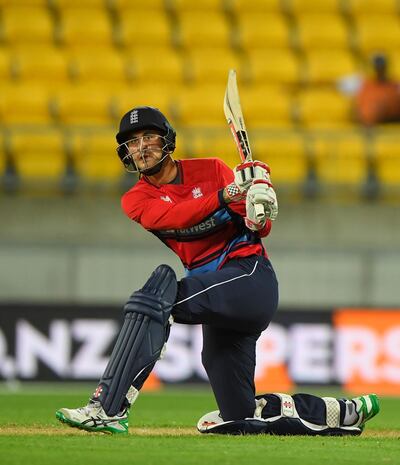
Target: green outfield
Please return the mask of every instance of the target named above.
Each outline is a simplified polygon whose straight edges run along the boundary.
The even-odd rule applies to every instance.
[[[381,413],[370,422],[362,436],[349,438],[285,437],[258,436],[254,437],[229,437],[198,434],[195,427],[197,419],[207,411],[215,409],[215,404],[209,391],[205,389],[169,389],[156,393],[143,393],[139,398],[131,415],[129,436],[113,436],[89,433],[70,428],[57,422],[54,415],[56,408],[82,406],[86,401],[91,388],[80,386],[45,386],[23,386],[12,392],[5,387],[0,387],[0,461],[2,465],[28,464],[32,465],[55,464],[59,465],[112,464],[168,465],[179,464],[251,464],[296,465],[321,464],[325,465],[364,464],[400,464],[400,398],[381,398]],[[342,395],[336,391],[318,391],[324,395]]]

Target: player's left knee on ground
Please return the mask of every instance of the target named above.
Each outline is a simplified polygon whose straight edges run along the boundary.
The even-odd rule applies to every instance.
[[[106,413],[110,416],[116,415],[124,404],[126,395],[130,386],[154,365],[161,355],[164,346],[169,334],[170,324],[169,320],[173,304],[176,300],[177,288],[177,282],[175,272],[168,265],[160,265],[152,274],[142,289],[133,293],[124,307],[124,321],[106,369],[101,379],[94,399],[100,401]]]
[[[305,394],[297,394],[292,397],[286,394],[275,393],[257,396],[255,403],[256,407],[253,417],[237,421],[223,421],[218,411],[211,412],[203,416],[199,421],[197,427],[200,433],[230,434],[234,435],[253,434],[298,435],[360,435],[363,428],[352,426],[342,426],[340,404],[338,400],[330,397],[322,398]]]

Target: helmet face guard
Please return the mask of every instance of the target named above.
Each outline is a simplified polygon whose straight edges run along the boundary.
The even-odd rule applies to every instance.
[[[119,131],[116,137],[118,144],[117,153],[125,168],[129,172],[139,172],[149,175],[153,173],[153,168],[158,166],[158,170],[161,169],[161,164],[166,157],[172,154],[175,149],[176,132],[162,113],[157,108],[144,106],[134,108],[123,116],[120,123]],[[147,150],[154,152],[156,147],[163,152],[159,161],[151,167],[138,169],[133,155],[139,153],[146,166],[146,159],[145,155]],[[144,136],[138,138],[134,137],[135,132],[144,130],[149,130],[149,134],[144,134]],[[156,137],[158,138],[157,144],[154,139],[154,148],[151,150],[151,140],[146,140],[146,137]]]
[[[156,133],[150,133],[139,137],[134,137],[117,146],[117,153],[127,172],[134,173],[138,172],[145,174],[164,161],[164,159],[172,153],[167,137]],[[153,153],[160,151],[161,153],[161,158],[155,163],[150,166],[148,166],[146,154]],[[137,161],[139,156],[143,163],[143,168],[139,168],[139,167],[135,159],[135,157]]]

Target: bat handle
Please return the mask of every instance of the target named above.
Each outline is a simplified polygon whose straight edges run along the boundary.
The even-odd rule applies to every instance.
[[[261,221],[263,221],[265,217],[265,213],[264,206],[261,204],[255,204],[254,206],[257,219]]]

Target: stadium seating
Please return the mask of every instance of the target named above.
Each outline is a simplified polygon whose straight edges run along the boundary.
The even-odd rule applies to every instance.
[[[7,166],[6,159],[5,146],[4,137],[3,133],[0,132],[0,177],[3,175],[6,169],[6,164]]]
[[[62,133],[57,130],[48,130],[42,132],[37,130],[31,132],[27,130],[24,131],[12,132],[8,139],[11,156],[17,172],[22,181],[36,180],[59,181],[65,172],[66,163],[64,142]]]
[[[293,15],[297,15],[305,13],[331,13],[335,14],[340,12],[340,8],[341,4],[340,0],[284,0],[284,7],[285,11]]]
[[[168,4],[171,9],[176,12],[182,13],[183,12],[213,11],[217,11],[222,10],[223,0],[203,0],[199,1],[187,0],[169,0]]]
[[[2,11],[2,35],[5,42],[14,46],[18,45],[47,44],[52,44],[54,40],[54,32],[53,21],[50,13],[47,9],[39,7],[32,7],[28,6],[24,7],[11,6],[7,5]]]
[[[180,89],[176,102],[176,106],[177,120],[181,126],[190,127],[222,127],[226,124],[222,105],[225,88],[225,82],[224,85],[216,85],[194,86],[187,88]]]
[[[58,39],[64,46],[80,48],[87,47],[93,48],[94,44],[101,50],[105,47],[109,47],[113,45],[113,35],[112,24],[109,16],[105,10],[94,8],[69,8],[60,11],[60,25],[58,33]]]
[[[171,44],[172,31],[170,22],[165,12],[157,10],[153,11],[141,10],[128,10],[120,12],[119,17],[119,36],[118,41],[126,47],[165,47]]]
[[[310,13],[297,16],[296,20],[297,26],[296,43],[302,50],[317,49],[326,49],[331,48],[338,49],[347,49],[349,45],[348,29],[344,20],[340,15],[317,13]]]
[[[129,64],[129,73],[136,83],[153,83],[156,85],[160,83],[168,83],[171,85],[181,85],[184,79],[183,62],[180,54],[174,49],[170,47],[140,47],[127,50],[125,55]]]
[[[309,85],[334,84],[338,79],[352,74],[356,74],[360,69],[359,65],[351,52],[345,49],[333,49],[323,50],[319,49],[317,50],[310,50],[305,55],[303,81]]]
[[[116,151],[115,131],[111,130],[103,130],[105,131],[93,130],[95,131],[76,132],[72,134],[70,142],[70,147],[73,165],[77,175],[86,181],[95,182],[111,182],[113,181],[118,182],[122,177],[124,173],[124,169],[122,164],[119,160]]]
[[[271,168],[271,178],[275,186],[284,185],[301,184],[306,180],[308,169],[308,162],[303,137],[295,131],[280,132],[250,135],[250,141],[253,151],[253,158],[266,162]]]
[[[211,47],[224,47],[228,48],[231,44],[231,34],[228,21],[223,14],[214,11],[206,12],[201,11],[199,12],[189,12],[178,14],[178,25],[177,44],[187,50],[192,48]]]
[[[63,86],[67,85],[70,77],[68,59],[65,53],[55,47],[51,46],[41,47],[36,46],[34,47],[25,47],[14,51],[11,55],[13,62],[13,73],[15,78],[21,83],[41,85],[48,89],[58,89]]]
[[[12,127],[12,125],[24,126],[41,125],[46,126],[52,123],[52,118],[49,107],[50,97],[49,92],[44,86],[37,86],[30,84],[11,84],[1,90],[3,94],[0,100],[0,106],[1,112],[0,119],[1,123],[7,127]]]
[[[237,41],[241,48],[248,51],[258,49],[284,48],[290,46],[290,31],[289,26],[284,16],[278,13],[270,14],[254,12],[255,13],[245,13],[238,16],[237,21],[238,26]]]
[[[233,168],[240,163],[240,157],[237,150],[229,130],[227,126],[224,130],[209,133],[205,136],[204,134],[200,134],[196,132],[192,133],[187,137],[188,155],[195,158],[216,157],[220,158],[229,166]]]
[[[366,141],[362,135],[354,132],[337,132],[333,131],[325,133],[314,133],[310,140],[310,149],[313,159],[316,174],[319,181],[328,185],[343,185],[359,187],[366,181],[368,169],[367,159],[365,155],[366,147]]]
[[[10,79],[11,75],[11,69],[10,54],[8,48],[3,47],[5,48],[0,48],[0,83],[8,83]]]
[[[399,50],[400,46],[400,18],[389,14],[383,15],[362,15],[355,17],[355,44],[359,51],[365,56],[367,56],[375,52],[381,52]]]
[[[59,122],[66,125],[82,125],[86,126],[105,125],[112,123],[111,102],[110,94],[105,93],[103,88],[90,85],[77,85],[65,87],[56,94],[55,99],[55,113]]]
[[[268,13],[277,13],[281,12],[281,0],[227,0],[227,3],[226,3],[228,11],[238,15],[249,12]]]
[[[390,134],[378,134],[373,142],[373,161],[374,171],[378,178],[384,185],[395,186],[399,187],[400,179],[400,139],[398,130]]]
[[[76,50],[70,54],[70,60],[72,73],[75,80],[82,84],[94,83],[94,85],[102,83],[106,89],[116,85],[126,85],[128,82],[128,78],[126,64],[124,57],[119,51],[112,49],[107,49],[102,51],[100,60],[95,50],[90,50],[85,49],[81,50]]]
[[[311,89],[302,91],[298,96],[297,103],[297,116],[300,124],[307,128],[342,128],[351,125],[351,103],[348,98],[333,90],[329,89]]]
[[[189,81],[195,83],[202,83],[206,82],[211,83],[218,83],[225,84],[227,80],[228,70],[232,68],[237,70],[239,78],[244,77],[245,75],[244,69],[242,69],[240,56],[232,50],[223,48],[221,49],[209,48],[205,49],[201,48],[192,51],[186,54],[185,59],[185,69],[186,75]]]
[[[387,14],[394,15],[399,13],[399,5],[397,0],[346,0],[343,4],[344,11],[353,16],[356,16],[360,14]]]
[[[291,49],[285,48],[283,49],[278,49],[252,50],[247,53],[248,65],[248,72],[251,78],[251,82],[256,85],[269,84],[297,85],[300,81],[300,62],[298,57]]]
[[[289,128],[292,124],[292,103],[290,94],[285,90],[278,87],[270,86],[254,86],[244,88],[241,92],[241,100],[243,107],[244,117],[248,128],[258,128],[262,127],[269,128]]]

